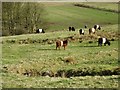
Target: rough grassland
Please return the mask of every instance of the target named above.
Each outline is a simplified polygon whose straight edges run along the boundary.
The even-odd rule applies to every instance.
[[[82,70],[82,72],[86,72],[86,70],[87,70],[93,74],[102,70],[108,70],[113,71],[116,67],[117,69],[118,59],[118,47],[117,36],[114,37],[115,41],[111,41],[111,46],[107,46],[99,47],[97,45],[97,39],[95,39],[94,40],[92,44],[88,42],[93,40],[93,39],[86,38],[82,43],[79,42],[79,38],[78,40],[77,37],[82,37],[78,35],[78,31],[74,32],[70,32],[66,31],[67,32],[54,32],[42,34],[38,34],[24,35],[8,37],[3,37],[3,53],[2,57],[3,69],[3,74],[2,72],[3,78],[3,87],[28,87],[26,88],[34,87],[38,88],[39,87],[79,87],[86,88],[84,87],[93,88],[97,87],[106,88],[117,88],[118,86],[118,76],[116,75],[104,76],[93,76],[82,76],[76,77],[64,78],[67,76],[57,77],[41,77],[40,73],[44,72],[51,71],[55,73],[61,70],[67,71],[72,70],[77,71]],[[62,47],[61,50],[55,50],[55,42],[54,42],[50,44],[48,42],[44,42],[26,43],[19,43],[19,40],[25,40],[29,38],[29,40],[43,40],[48,39],[53,41],[59,38],[63,39],[64,38],[70,36],[75,36],[76,38],[76,39],[72,41],[71,39],[66,50],[62,50],[64,49]],[[109,32],[101,31],[98,33],[103,32],[109,34],[113,29],[113,32],[117,32],[117,25],[113,25],[115,26],[103,27],[106,30],[110,30]],[[64,62],[65,58],[68,58],[66,57],[71,57],[74,59],[73,63],[68,62]],[[89,37],[89,34],[88,36],[87,32],[85,37]],[[28,75],[27,75],[26,72],[31,73],[33,73]],[[113,39],[114,38],[109,38],[109,39]],[[36,73],[41,72],[38,74]]]
[[[118,33],[117,14],[109,12],[101,11],[97,10],[87,9],[76,7],[71,4],[67,4],[61,3],[61,5],[54,3],[53,5],[49,4],[45,7],[48,13],[48,17],[51,25],[50,29],[56,32],[48,32],[44,34],[30,34],[15,36],[0,37],[2,46],[2,67],[1,71],[2,79],[2,83],[3,87],[8,88],[55,88],[53,87],[60,88],[118,88],[118,80],[120,80],[118,76],[120,73],[120,68],[118,68]],[[95,35],[88,35],[88,29],[85,29],[85,35],[79,35],[79,28],[83,28],[86,23],[91,27],[96,23],[102,25],[102,30],[97,32]],[[68,46],[64,51],[62,46],[60,50],[56,50],[55,43],[56,39],[66,39],[66,37],[69,41]],[[98,47],[98,43],[97,41],[99,36],[103,37],[107,37],[111,42],[111,46],[106,46]],[[77,28],[75,32],[68,32],[68,26],[72,25]]]

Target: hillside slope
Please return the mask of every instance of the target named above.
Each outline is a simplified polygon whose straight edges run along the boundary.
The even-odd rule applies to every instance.
[[[118,75],[120,72],[120,68],[116,65],[118,65],[118,40],[117,25],[111,25],[103,27],[102,26],[102,30],[97,32],[96,35],[89,35],[86,30],[85,35],[79,35],[79,31],[72,32],[66,31],[50,32],[43,34],[30,34],[26,35],[14,36],[0,37],[4,40],[1,42],[3,47],[2,48],[3,52],[2,53],[2,69],[3,87],[8,88],[17,88],[15,87],[24,88],[32,88],[30,87],[37,88],[49,88],[47,87],[51,88],[55,87],[60,88],[74,88],[72,87],[81,88],[117,88],[118,86],[118,79],[119,79]],[[55,41],[58,39],[64,39],[66,38],[70,39],[69,40],[68,46],[65,51],[61,46],[61,50],[56,50]],[[99,35],[103,36],[108,37],[111,43],[111,46],[106,46],[98,47],[97,36],[100,36]]]
[[[117,24],[118,22],[118,14],[116,13],[104,11],[94,10],[96,9],[86,8],[78,7],[74,6],[74,3],[48,3],[46,4],[45,2],[45,8],[48,14],[47,19],[48,17],[49,26],[48,31],[51,30],[53,31],[58,30],[64,30],[68,29],[69,26],[73,26],[78,29],[82,28],[85,26],[83,25],[88,25],[88,27],[93,27],[94,24],[99,24],[103,26],[106,25],[113,24]],[[104,3],[101,5],[105,5]],[[92,4],[93,6],[95,5],[93,4]],[[114,4],[113,5],[114,7]]]

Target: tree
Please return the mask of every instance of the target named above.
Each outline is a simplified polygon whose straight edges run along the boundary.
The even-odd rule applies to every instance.
[[[48,21],[45,19],[45,14],[46,16],[45,11],[43,5],[39,3],[35,2],[3,2],[2,5],[2,27],[3,35],[16,35],[26,33],[34,33],[36,29],[40,27],[43,28],[48,28],[45,25],[47,24],[42,25]]]

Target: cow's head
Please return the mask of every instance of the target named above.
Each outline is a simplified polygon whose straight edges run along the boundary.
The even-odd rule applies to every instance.
[[[101,30],[101,27],[99,25],[98,29]]]

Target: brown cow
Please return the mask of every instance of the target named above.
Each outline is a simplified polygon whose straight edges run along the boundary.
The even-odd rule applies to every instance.
[[[61,41],[63,40],[60,40],[56,41],[56,51],[58,47],[60,51],[60,47],[63,46],[64,47],[64,51],[68,43],[68,40],[65,40]]]

